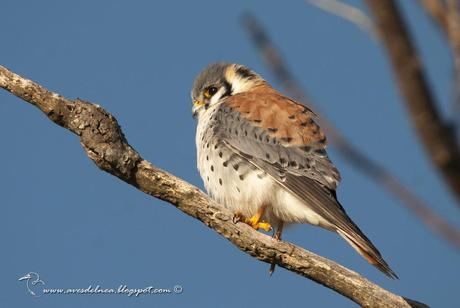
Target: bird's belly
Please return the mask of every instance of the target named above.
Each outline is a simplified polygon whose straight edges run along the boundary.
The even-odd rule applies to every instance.
[[[247,162],[229,151],[225,151],[225,146],[220,145],[210,144],[210,147],[204,149],[198,150],[198,167],[200,174],[203,179],[205,187],[209,194],[215,201],[234,212],[238,211],[248,217],[253,216],[262,205],[267,206],[274,203],[276,196],[274,189],[274,185],[276,185],[272,179],[261,171],[256,169]]]

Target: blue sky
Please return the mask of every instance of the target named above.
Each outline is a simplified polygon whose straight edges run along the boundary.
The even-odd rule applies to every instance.
[[[264,24],[294,73],[322,113],[367,154],[390,170],[449,221],[459,227],[460,214],[452,197],[420,146],[393,80],[389,64],[381,47],[353,25],[299,1],[237,1],[227,2],[205,1],[7,1],[2,1],[0,64],[70,98],[81,98],[102,105],[117,118],[131,144],[152,163],[202,188],[196,165],[194,138],[195,124],[191,116],[190,88],[196,74],[209,63],[224,60],[246,64],[272,82],[273,77],[261,61],[240,24],[241,14],[250,11]],[[200,306],[209,307],[283,307],[296,305],[354,307],[351,301],[313,282],[279,268],[270,279],[267,265],[245,255],[213,231],[169,205],[145,195],[110,175],[102,172],[85,156],[76,136],[50,122],[38,110],[5,92],[0,90],[0,123],[2,174],[0,178],[0,231],[2,241],[0,291],[0,305],[5,307],[96,306],[127,307],[161,306],[180,307]],[[297,226],[285,232],[285,239],[338,262],[398,294],[438,307],[455,307],[457,300],[460,253],[431,232],[379,186],[361,175],[331,148],[329,153],[344,177],[337,194],[352,218],[373,241],[401,279],[393,282],[369,265],[336,235],[310,226]],[[414,1],[404,1],[405,12],[430,75],[441,110],[448,116],[451,96],[451,62],[445,41]],[[112,289],[124,284],[131,288],[183,286],[183,294],[145,295],[134,298],[123,295],[45,295],[33,299],[18,278],[31,271],[38,272],[48,288],[87,288],[90,284]],[[360,0],[350,2],[362,7]]]

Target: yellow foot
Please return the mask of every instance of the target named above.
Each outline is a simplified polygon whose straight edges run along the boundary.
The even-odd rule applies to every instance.
[[[262,229],[267,232],[271,231],[272,229],[271,225],[269,223],[261,221],[262,222],[260,222],[256,224],[251,226],[256,230],[261,229]]]
[[[270,224],[266,222],[260,220],[260,216],[257,214],[256,214],[249,219],[247,223],[255,229],[255,230],[262,229],[268,232],[272,230],[272,228]]]
[[[261,216],[260,213],[256,213],[255,215],[248,219],[240,212],[236,212],[233,219],[234,223],[240,222],[240,221],[245,223],[249,225],[256,230],[262,229],[267,232],[272,230],[272,228],[270,224],[266,222],[260,220]]]

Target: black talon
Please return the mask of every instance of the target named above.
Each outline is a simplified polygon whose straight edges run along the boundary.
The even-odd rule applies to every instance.
[[[236,213],[233,215],[232,222],[235,224],[243,220],[242,219],[242,218],[240,214]]]

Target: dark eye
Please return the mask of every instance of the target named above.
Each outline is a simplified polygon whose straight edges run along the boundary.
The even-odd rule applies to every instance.
[[[206,88],[204,92],[204,96],[207,98],[211,98],[215,93],[217,93],[218,90],[217,87],[212,86],[207,88]]]

